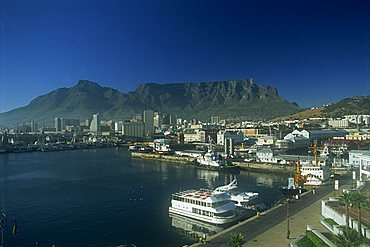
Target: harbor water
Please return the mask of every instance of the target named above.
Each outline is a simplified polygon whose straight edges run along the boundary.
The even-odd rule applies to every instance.
[[[39,152],[15,154],[11,153],[0,155],[0,185],[1,207],[6,215],[6,224],[4,228],[4,246],[34,246],[37,240],[41,246],[93,246],[117,246],[125,244],[134,244],[138,246],[181,246],[196,242],[197,234],[204,232],[210,235],[222,230],[222,228],[199,223],[179,217],[170,217],[168,213],[172,193],[188,189],[215,188],[231,181],[235,175],[205,170],[181,164],[131,158],[126,148],[94,149],[74,150],[59,152]],[[259,202],[271,207],[280,197],[279,186],[286,185],[287,175],[245,172],[241,171],[237,176],[239,190],[259,192]],[[14,221],[18,222],[16,234],[11,233]]]

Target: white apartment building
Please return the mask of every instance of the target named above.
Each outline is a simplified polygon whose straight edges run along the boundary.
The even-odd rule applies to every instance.
[[[334,120],[330,120],[329,119],[328,124],[334,128],[348,128],[349,126],[349,120],[347,119],[336,119]]]
[[[363,154],[365,154],[369,152],[370,151],[364,150],[351,150],[349,153],[349,165],[353,166],[354,167],[360,167],[361,161],[362,156],[363,158]]]
[[[318,130],[304,130],[300,131],[298,130],[294,130],[291,134],[295,135],[296,136],[302,136],[309,139],[312,142],[316,140],[328,138],[337,137],[345,137],[348,133],[348,132],[344,130],[324,129],[320,129]]]
[[[220,145],[224,145],[225,143],[225,139],[228,138],[233,140],[235,144],[236,143],[242,143],[244,140],[244,133],[240,131],[233,131],[225,130],[223,131],[219,131],[217,134],[217,144]]]
[[[346,115],[343,117],[351,123],[358,124],[364,124],[369,125],[370,123],[370,115]]]
[[[270,147],[274,146],[276,141],[276,137],[274,136],[262,136],[264,137],[259,137],[256,144],[259,146],[270,146]]]
[[[183,134],[184,134],[184,143],[199,142],[206,142],[206,135],[204,130],[196,129],[189,129],[185,130]]]
[[[359,158],[360,176],[360,182],[365,176],[367,180],[370,176],[370,151],[366,151],[368,152],[363,152],[360,156],[359,154]]]

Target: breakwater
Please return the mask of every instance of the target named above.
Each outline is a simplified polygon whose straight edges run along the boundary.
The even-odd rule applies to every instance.
[[[271,173],[291,173],[295,170],[294,166],[278,164],[266,163],[249,162],[239,161],[232,161],[233,164],[240,167],[240,169],[251,171]],[[132,152],[131,155],[132,158],[138,158],[145,159],[156,160],[181,163],[190,165],[196,159],[193,157],[182,156],[170,155],[165,155],[150,153],[146,153]]]

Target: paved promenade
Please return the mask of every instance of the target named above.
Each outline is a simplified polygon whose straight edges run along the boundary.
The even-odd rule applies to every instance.
[[[326,199],[333,195],[333,183],[332,181],[327,184],[320,187],[315,190],[315,194],[308,192],[298,200],[292,200],[289,205],[290,217],[290,238],[287,239],[286,205],[281,205],[260,216],[256,216],[246,221],[240,223],[227,230],[209,238],[205,244],[196,244],[193,246],[223,246],[227,247],[230,234],[239,232],[242,233],[247,241],[243,246],[260,246],[260,247],[264,246],[268,247],[272,246],[277,247],[282,246],[286,247],[292,241],[305,233],[307,225],[311,225],[320,231],[326,232],[325,228],[320,224],[320,220],[324,218],[321,215],[321,200]],[[347,175],[347,178],[341,178],[340,185],[346,184],[350,181]],[[342,185],[337,193],[339,194],[343,187]]]
[[[322,232],[328,231],[319,223],[323,218],[321,215],[321,200],[326,199],[334,194],[332,192],[328,195],[322,196],[316,201],[302,210],[295,214],[291,216],[289,220],[290,228],[290,238],[288,239],[286,238],[287,234],[287,221],[285,220],[277,225],[268,230],[249,241],[242,246],[266,246],[283,247],[287,247],[290,242],[306,232],[306,225],[312,225],[316,229]],[[313,196],[315,195],[308,194],[305,196]],[[265,216],[268,217],[268,215]]]

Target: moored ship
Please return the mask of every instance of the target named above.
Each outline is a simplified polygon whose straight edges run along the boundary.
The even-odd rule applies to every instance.
[[[223,171],[238,172],[240,168],[240,167],[234,165],[229,161],[226,160],[220,155],[217,156],[214,152],[209,152],[209,151],[204,154],[204,155],[199,157],[198,156],[196,160],[194,160],[195,163],[198,167],[207,169],[212,170]]]
[[[176,193],[172,195],[171,205],[169,208],[169,212],[210,223],[220,225],[232,222],[236,220],[237,216],[235,211],[236,205],[230,200],[230,196],[226,193],[213,193],[213,191],[205,189],[198,190],[189,190]]]

